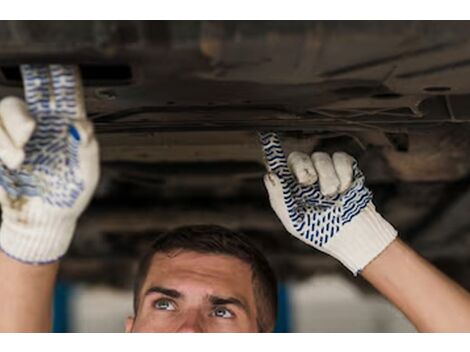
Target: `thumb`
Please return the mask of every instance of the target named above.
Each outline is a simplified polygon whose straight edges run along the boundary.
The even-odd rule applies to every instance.
[[[0,186],[0,204],[3,206],[8,206],[10,202],[7,192],[3,186]]]
[[[82,204],[82,208],[86,207],[90,199],[89,195],[94,193],[98,182],[100,173],[99,152],[99,146],[93,131],[93,125],[88,119],[77,119],[71,121],[69,128],[69,138],[78,145],[78,163],[81,175],[82,175],[85,188],[84,195],[87,195],[81,198],[87,201]]]
[[[86,147],[94,138],[94,131],[93,124],[89,120],[85,119],[78,119],[72,121],[69,129],[69,133],[71,137],[80,142],[80,147]]]
[[[300,215],[295,208],[296,203],[289,188],[281,182],[278,176],[273,173],[269,173],[264,176],[264,183],[269,195],[270,204],[272,208],[288,232],[297,236],[298,234],[293,225],[293,221],[299,220]]]

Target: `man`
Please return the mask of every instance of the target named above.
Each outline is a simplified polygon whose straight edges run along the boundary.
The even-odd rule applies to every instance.
[[[98,148],[91,125],[86,118],[79,75],[75,67],[55,65],[23,65],[22,69],[27,105],[18,98],[5,98],[0,104],[0,201],[2,208],[2,222],[0,230],[0,331],[49,331],[51,327],[51,305],[53,288],[59,261],[70,244],[77,220],[90,200],[97,183],[99,172]],[[265,182],[272,208],[289,233],[311,246],[336,258],[356,275],[360,274],[403,311],[419,331],[470,331],[470,295],[396,238],[396,230],[376,212],[362,174],[353,158],[344,153],[336,153],[331,157],[324,153],[314,153],[312,157],[296,151],[286,159],[277,136],[272,133],[261,133],[261,140],[268,168]],[[201,332],[270,332],[274,326],[276,310],[275,278],[264,257],[244,236],[219,227],[198,226],[178,229],[158,237],[152,249],[141,262],[135,286],[134,316],[127,319],[126,332],[158,331]]]

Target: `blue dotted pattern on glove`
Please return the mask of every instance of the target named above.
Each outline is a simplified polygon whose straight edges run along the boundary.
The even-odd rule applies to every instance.
[[[269,171],[275,174],[279,179],[282,185],[284,201],[294,228],[304,239],[320,247],[326,244],[340,229],[344,225],[351,221],[361,210],[365,208],[372,198],[372,194],[364,185],[364,176],[359,169],[356,160],[353,165],[353,181],[351,187],[346,191],[333,197],[326,197],[321,193],[318,181],[310,186],[303,186],[298,183],[290,170],[278,135],[272,132],[259,133],[267,165]]]
[[[31,114],[36,121],[36,128],[24,149],[26,158],[18,170],[10,170],[0,162],[0,186],[4,188],[12,200],[22,197],[39,197],[48,204],[62,208],[68,208],[72,207],[79,195],[83,192],[84,184],[78,174],[79,166],[78,152],[80,141],[80,137],[72,122],[78,113],[78,104],[76,91],[78,83],[75,74],[75,66],[49,65],[22,65],[21,69],[23,77],[26,101]]]

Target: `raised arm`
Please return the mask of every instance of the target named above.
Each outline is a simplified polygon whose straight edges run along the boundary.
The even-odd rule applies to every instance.
[[[0,231],[0,331],[21,331],[36,332],[49,331],[51,327],[51,306],[53,290],[59,260],[66,252],[72,239],[77,220],[89,202],[96,187],[99,175],[98,145],[94,137],[91,123],[86,118],[80,76],[76,67],[56,65],[22,65],[26,102],[11,96],[0,101],[0,202],[2,210],[2,219]]]
[[[365,267],[362,274],[367,280],[402,311],[420,332],[470,332],[470,294],[465,290],[438,270],[399,239],[397,239]]]
[[[286,158],[282,149],[279,138],[275,133],[260,133],[268,171],[264,181],[269,194],[271,206],[289,233],[311,246],[336,258],[356,275],[361,274],[404,313],[419,331],[466,331],[470,332],[470,294],[440,272],[396,237],[398,232],[376,211],[372,201],[372,193],[364,186],[364,177],[353,158],[346,153],[335,153],[332,157],[324,153],[314,153],[311,157],[303,153],[293,152]]]
[[[59,266],[57,262],[45,265],[35,265],[25,264],[9,257],[4,252],[0,252],[0,332],[47,332],[51,331],[52,323],[52,304],[54,287],[57,271]]]

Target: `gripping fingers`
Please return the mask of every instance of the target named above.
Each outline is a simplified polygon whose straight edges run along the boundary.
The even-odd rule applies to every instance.
[[[298,233],[293,227],[291,219],[297,215],[293,213],[293,209],[289,210],[288,205],[285,200],[286,197],[291,201],[292,198],[288,189],[283,186],[280,180],[274,173],[269,173],[264,176],[264,180],[265,186],[268,192],[271,206],[274,211],[288,232],[295,235]]]
[[[7,97],[0,102],[0,118],[6,133],[7,133],[14,145],[18,148],[23,148],[26,143],[30,138],[35,128],[36,123],[32,116],[29,113],[26,105],[24,101],[15,97]]]
[[[56,103],[56,112],[62,116],[66,116],[72,119],[86,119],[86,114],[84,101],[83,88],[81,78],[78,67],[74,65],[49,65],[52,82],[53,91]]]
[[[307,154],[299,152],[292,152],[289,156],[287,160],[289,168],[294,176],[300,184],[306,186],[311,185],[317,181],[318,177],[314,167],[311,159]]]
[[[70,126],[70,130],[69,131],[71,136],[80,142],[80,146],[84,147],[89,146],[90,142],[94,140],[94,131],[93,124],[89,120],[85,119],[76,119],[78,120],[73,120]]]
[[[321,152],[315,152],[312,156],[313,163],[317,172],[319,180],[321,194],[322,193],[324,196],[331,197],[337,194],[340,188],[340,181],[335,171],[332,159],[327,153]]]
[[[87,145],[80,148],[79,155],[80,160],[81,170],[85,184],[86,194],[93,194],[96,188],[99,179],[100,173],[99,152],[99,148],[98,143],[95,138],[92,138]]]
[[[336,173],[338,177],[340,182],[339,193],[345,192],[351,185],[353,180],[353,165],[355,161],[353,157],[346,153],[342,152],[335,152],[332,158]]]
[[[48,65],[34,64],[20,65],[22,74],[26,100],[29,110],[32,114],[44,112],[51,112],[54,106],[54,98],[52,88],[52,84]]]
[[[23,149],[24,146],[31,136],[35,127],[35,121],[28,113],[26,105],[22,100],[15,97],[9,97],[4,99],[0,103],[0,158],[8,169],[14,170],[18,168],[24,160],[25,156]]]
[[[259,134],[261,143],[265,158],[265,160],[268,171],[273,172],[282,177],[290,175],[290,173],[287,165],[287,161],[279,138],[277,134],[272,132],[263,132]]]
[[[17,148],[12,141],[2,126],[0,126],[0,159],[5,165],[8,169],[12,170],[16,169],[20,166],[23,161],[25,156],[24,152],[21,148]]]

